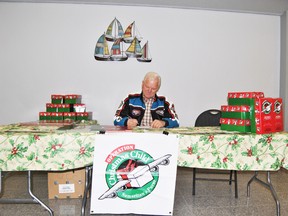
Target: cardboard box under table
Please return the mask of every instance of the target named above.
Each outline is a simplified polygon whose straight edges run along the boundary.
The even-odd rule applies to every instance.
[[[84,169],[80,169],[76,170],[60,172],[54,171],[56,172],[48,172],[48,195],[49,199],[56,199],[77,198],[82,198],[84,194],[85,184],[85,167]]]

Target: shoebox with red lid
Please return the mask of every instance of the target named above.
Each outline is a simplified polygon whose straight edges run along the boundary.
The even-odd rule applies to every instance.
[[[73,111],[76,112],[85,112],[86,110],[86,105],[84,104],[73,104]]]
[[[228,95],[228,105],[245,105],[254,106],[254,99],[257,98],[262,98],[264,97],[264,93],[262,92],[229,92]]]
[[[72,120],[76,121],[76,112],[64,112],[63,115],[63,120],[71,119]]]
[[[58,112],[58,105],[60,105],[60,104],[46,103],[46,112]]]
[[[51,97],[51,103],[55,104],[59,104],[63,103],[63,95],[52,94]]]
[[[282,103],[282,99],[280,98],[260,98],[255,101],[255,118],[256,126],[255,128],[251,128],[251,131],[260,134],[279,132],[283,131],[283,118]]]
[[[63,113],[61,112],[51,112],[51,120],[62,120],[63,122]]]
[[[90,116],[91,118],[91,113],[87,112],[76,112],[76,119],[77,121],[86,120],[91,120],[91,119]]]
[[[272,108],[273,113],[274,125],[274,131],[276,132],[280,132],[284,130],[283,113],[283,107],[282,98],[274,98],[273,108]]]
[[[222,105],[221,108],[221,117],[224,118],[231,118],[246,119],[250,119],[250,106],[244,105]]]
[[[70,112],[71,110],[71,105],[69,104],[58,104],[58,112]]]
[[[250,132],[251,130],[251,124],[249,119],[245,119],[227,118],[221,118],[220,121],[221,127],[220,125],[221,130],[233,131],[246,132]]]
[[[73,94],[69,94],[71,95],[64,95],[64,103],[67,104],[80,104],[81,102],[81,95]]]
[[[40,121],[45,120],[51,120],[51,113],[49,112],[39,112],[39,120],[42,120]]]

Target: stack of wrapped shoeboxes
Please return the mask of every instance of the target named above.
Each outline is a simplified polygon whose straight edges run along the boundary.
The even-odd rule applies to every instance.
[[[57,123],[68,122],[68,123],[81,120],[92,120],[92,112],[86,112],[86,108],[85,104],[81,103],[81,95],[72,94],[66,95],[60,95],[52,94],[51,97],[51,102],[46,104],[46,112],[39,112],[39,116],[40,122],[47,123]],[[78,198],[82,198],[84,194],[85,178],[85,169],[80,169],[76,170],[61,172],[48,172],[48,195],[49,199],[55,199]]]
[[[228,92],[228,105],[221,106],[221,119],[220,121],[222,130],[235,131],[246,132],[250,132],[258,134],[262,134],[279,132],[283,131],[283,113],[282,98],[276,98],[264,97],[264,92]]]
[[[91,112],[86,112],[86,105],[81,103],[81,95],[72,94],[66,95],[58,95],[54,94],[52,95],[51,96],[51,101],[50,103],[46,103],[46,112],[39,112],[39,120],[43,122],[48,122],[52,123],[64,121],[66,122],[68,121],[72,121],[91,120]]]

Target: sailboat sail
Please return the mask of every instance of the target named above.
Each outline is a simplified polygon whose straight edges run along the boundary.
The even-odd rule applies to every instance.
[[[143,47],[141,51],[142,55],[142,56],[136,59],[140,62],[151,62],[152,60],[153,59],[149,57],[148,40]]]
[[[102,34],[98,40],[96,44],[94,56],[96,60],[105,61],[109,60],[110,56],[108,45],[107,40],[106,42],[105,34]]]
[[[114,43],[111,48],[111,57],[110,57],[112,61],[124,61],[128,59],[128,56],[123,53],[123,47],[121,47],[121,42],[122,44],[121,40],[123,39],[119,38],[114,42]]]
[[[110,24],[107,29],[106,34],[106,39],[109,41],[114,41],[119,38],[122,38],[124,34],[124,32],[121,24],[117,18],[114,18],[114,19]]]
[[[134,40],[135,36],[138,40],[140,42],[142,38],[141,37],[141,36],[136,34],[136,28],[135,21],[129,25],[126,29],[124,33],[123,38],[124,42],[129,43],[130,43]]]
[[[139,42],[137,38],[135,37],[132,42],[131,44],[126,51],[126,54],[130,57],[140,57],[142,55],[141,51],[141,47]]]

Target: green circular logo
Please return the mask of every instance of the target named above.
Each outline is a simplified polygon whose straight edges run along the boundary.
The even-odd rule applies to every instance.
[[[150,194],[155,188],[158,182],[159,177],[158,166],[150,167],[149,164],[155,160],[149,154],[143,151],[135,149],[131,151],[126,151],[119,154],[113,158],[113,161],[107,165],[105,179],[106,177],[106,182],[109,188],[114,190],[114,195],[122,199],[129,200],[138,200]],[[113,188],[117,183],[120,188]],[[123,184],[119,184],[120,181]]]

